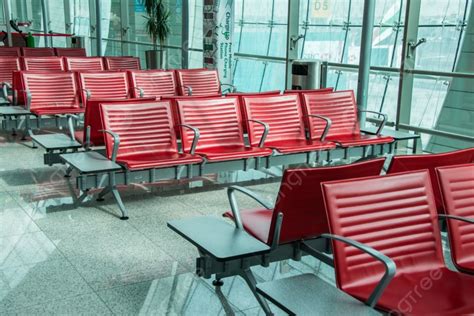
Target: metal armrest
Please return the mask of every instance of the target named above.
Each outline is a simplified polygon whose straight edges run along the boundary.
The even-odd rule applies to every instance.
[[[381,131],[382,131],[385,125],[388,118],[386,114],[380,112],[367,110],[359,110],[359,112],[368,113],[377,114],[379,117],[382,116],[382,121],[376,132],[376,135],[379,136],[381,135]]]
[[[264,131],[262,135],[259,143],[259,147],[263,147],[267,136],[270,130],[270,126],[266,123],[259,120],[251,119],[247,120],[253,122],[254,122],[263,126],[264,127]]]
[[[181,124],[179,125],[187,128],[193,131],[194,135],[194,136],[190,151],[190,154],[194,154],[200,137],[200,133],[199,129],[190,125],[186,124]]]
[[[86,100],[89,100],[91,98],[91,94],[90,90],[86,89],[82,89],[82,91],[84,91],[86,95]]]
[[[12,87],[11,84],[7,82],[2,82],[1,84],[2,86],[2,90],[3,96],[7,101],[8,99],[8,89],[10,89],[11,91]]]
[[[26,108],[29,112],[31,107],[32,96],[29,90],[28,90],[24,92],[26,93]]]
[[[340,236],[331,234],[323,234],[318,237],[342,242],[354,247],[371,256],[381,262],[385,267],[385,272],[383,276],[365,303],[371,307],[374,307],[383,293],[383,292],[390,282],[396,273],[396,265],[394,261],[390,258],[382,253],[368,246],[354,240]]]
[[[68,121],[68,125],[71,139],[73,140],[77,140],[75,138],[75,130],[73,122],[73,119],[77,121],[80,121],[80,117],[77,115],[72,114],[68,114],[67,117]]]
[[[318,118],[323,120],[327,123],[326,124],[325,128],[320,138],[320,141],[323,142],[324,142],[327,135],[332,124],[332,120],[324,116],[311,114],[307,117]]]
[[[244,229],[237,202],[235,195],[235,190],[242,193],[253,199],[268,210],[273,210],[273,205],[268,202],[264,200],[255,193],[250,190],[240,186],[232,186],[228,187],[227,192],[228,197],[235,224],[237,229]],[[271,248],[274,249],[278,246],[280,236],[281,228],[283,217],[283,213],[278,213],[277,220],[275,224],[275,228],[273,236]]]
[[[114,144],[112,154],[111,160],[114,162],[116,162],[118,151],[120,144],[120,139],[119,135],[109,130],[98,130],[101,132],[107,133],[113,137]]]
[[[188,96],[192,96],[193,90],[191,86],[183,85],[184,86],[179,86],[186,89],[187,89],[187,94]]]
[[[142,98],[144,97],[144,90],[141,88],[137,87],[133,87],[133,89],[138,91],[139,93],[139,97]]]
[[[441,218],[444,218],[448,220],[456,220],[472,224],[474,224],[474,219],[470,218],[463,217],[454,215],[440,214],[437,215]]]
[[[224,86],[228,86],[229,88],[225,90],[229,90],[230,93],[232,93],[236,91],[236,87],[235,86],[231,84],[222,83],[220,84],[221,88],[221,92],[223,93],[222,87]]]

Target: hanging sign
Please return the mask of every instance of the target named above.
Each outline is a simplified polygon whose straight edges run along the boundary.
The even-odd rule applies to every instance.
[[[203,47],[204,67],[211,69],[217,69],[220,77],[221,83],[232,84],[233,47],[232,46],[234,18],[233,11],[234,0],[204,0],[203,13],[203,42]]]

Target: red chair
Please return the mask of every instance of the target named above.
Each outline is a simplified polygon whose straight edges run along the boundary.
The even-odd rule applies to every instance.
[[[105,138],[106,152],[108,158],[121,164],[126,168],[130,170],[135,170],[170,167],[186,164],[193,164],[202,162],[202,158],[196,155],[178,152],[177,140],[169,102],[158,101],[148,103],[124,104],[119,107],[115,105],[103,104],[100,106],[103,123],[104,128],[108,131]]]
[[[100,104],[105,103],[110,105],[115,104],[116,106],[120,106],[124,104],[136,104],[150,102],[155,100],[155,98],[142,98],[140,99],[126,99],[122,100],[100,99],[94,99],[88,100],[87,105],[85,108],[84,119],[83,123],[84,129],[79,131],[74,131],[73,133],[75,140],[87,147],[100,146],[104,146],[104,139],[102,131],[104,128],[102,124],[102,119],[100,115]],[[79,119],[77,116],[75,119]]]
[[[256,92],[231,92],[227,94],[226,93],[226,97],[238,97],[239,99],[240,107],[242,115],[243,122],[246,122],[248,118],[247,119],[244,104],[243,97],[248,96],[269,96],[280,95],[282,91],[278,90],[272,90],[274,91]],[[243,125],[244,129],[244,133],[248,133],[246,124]]]
[[[112,72],[82,72],[78,73],[82,99],[83,104],[86,104],[87,100],[94,99],[128,99],[130,96],[130,87],[126,72]]]
[[[384,117],[384,119],[376,135],[365,135],[361,133],[359,123],[357,106],[352,89],[347,91],[338,91],[330,93],[307,93],[303,94],[305,118],[308,125],[311,139],[319,139],[322,131],[324,127],[324,123],[317,116],[321,115],[330,119],[332,123],[328,133],[325,135],[325,139],[329,141],[335,142],[340,146],[345,148],[371,145],[392,143],[394,140],[392,137],[379,135],[385,123],[385,117],[382,113],[370,111],[365,112],[375,113]]]
[[[136,98],[143,97],[154,97],[158,98],[177,95],[176,88],[175,71],[155,70],[132,70],[128,72],[130,80],[130,85],[132,88],[132,96]]]
[[[140,62],[139,58],[135,57],[103,57],[106,71],[107,70],[140,70]]]
[[[102,57],[64,57],[64,62],[66,70],[73,71],[101,71],[105,69]]]
[[[27,71],[64,71],[65,69],[62,58],[58,57],[23,57],[22,59],[23,69]]]
[[[332,240],[337,286],[345,292],[369,305],[394,315],[465,315],[474,313],[474,300],[472,300],[472,290],[474,286],[474,277],[449,270],[445,265],[437,218],[436,208],[429,174],[427,170],[395,175],[322,183],[328,221],[331,234],[323,234],[322,237]]]
[[[474,274],[474,175],[474,164],[461,165],[438,168],[436,168],[445,214],[439,215],[447,219],[448,233],[450,243],[452,259],[457,269],[465,273]]]
[[[273,243],[284,244],[316,237],[321,234],[329,232],[321,188],[321,182],[326,181],[357,178],[380,175],[386,158],[381,158],[357,163],[332,167],[286,169],[283,175],[279,191],[274,208],[268,203],[262,203],[263,207],[239,211],[233,203],[233,199],[230,199],[232,211],[226,212],[225,216],[240,220],[245,230],[261,241],[269,245]],[[228,189],[231,196],[234,191],[239,191],[259,201],[263,201],[254,193],[249,190],[239,187],[233,186]],[[278,220],[278,214],[283,214],[279,241],[274,241],[275,227]],[[235,216],[233,212],[239,212],[239,216]]]
[[[54,48],[55,54],[56,56],[63,57],[85,57],[87,56],[86,51],[84,48]]]
[[[50,57],[55,56],[55,53],[53,48],[35,48],[23,47],[22,46],[21,51],[23,57]]]
[[[19,47],[0,47],[0,57],[20,57],[21,55],[21,48]]]
[[[177,75],[178,89],[178,94],[183,96],[187,95],[200,96],[214,96],[222,94],[221,85],[218,73],[214,68],[214,70],[202,68],[200,69],[182,69],[176,70]],[[231,92],[233,92],[233,86],[229,85],[232,87]]]
[[[20,57],[0,57],[0,83],[2,87],[3,91],[3,95],[6,100],[13,101],[11,96],[8,95],[8,89],[12,89],[12,84],[13,80],[12,75],[14,71],[21,71],[20,61]]]
[[[463,164],[474,162],[474,148],[467,149],[444,153],[436,154],[408,155],[402,155],[393,157],[387,171],[387,174],[428,169],[430,173],[431,181],[433,185],[433,189],[437,209],[440,214],[444,214],[442,199],[437,176],[436,175],[435,168],[439,167]]]
[[[49,72],[45,73],[31,72],[22,72],[20,74],[21,81],[24,87],[23,98],[27,101],[25,107],[34,114],[38,116],[49,115],[75,114],[85,112],[81,105],[79,94],[79,90],[74,73],[70,72]]]
[[[246,146],[244,140],[238,98],[231,98],[213,97],[215,98],[185,99],[178,99],[177,101],[179,116],[181,127],[182,144],[184,152],[192,154],[196,153],[205,157],[210,162],[243,159],[268,156],[272,154],[272,150],[267,148],[263,148],[256,146]],[[198,139],[197,143],[194,141]]]
[[[325,150],[333,149],[337,146],[331,142],[327,142],[323,140],[307,140],[305,133],[305,128],[301,106],[297,95],[263,96],[243,97],[247,121],[247,129],[250,143],[254,146],[263,146],[275,149],[284,154]],[[261,137],[266,129],[269,128],[269,133],[265,137]],[[322,118],[322,120],[327,123],[325,129],[328,129],[330,124]],[[262,145],[261,141],[262,139],[266,140]]]

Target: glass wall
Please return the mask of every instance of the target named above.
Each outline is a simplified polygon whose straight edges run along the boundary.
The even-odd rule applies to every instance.
[[[409,117],[407,124],[423,129],[438,129],[440,125],[440,116],[454,84],[449,74],[454,71],[472,73],[468,66],[470,58],[464,58],[463,67],[459,67],[461,47],[473,6],[471,0],[421,0],[412,2],[409,9],[407,0],[376,0],[371,62],[372,70],[370,76],[368,109],[385,112],[393,124],[400,111],[400,74],[405,27],[405,17],[407,13],[416,11],[418,39],[424,38],[426,42],[417,47],[410,94],[403,106],[408,107]],[[234,0],[235,23],[234,28],[234,85],[241,91],[261,91],[285,88],[285,74],[287,67],[287,46],[289,11],[290,0]],[[318,59],[328,63],[327,85],[339,90],[351,89],[356,91],[364,0],[299,0],[298,25],[291,25],[303,38],[297,42],[298,57],[304,59]],[[139,56],[145,68],[145,51],[154,48],[145,30],[146,20],[142,0],[101,0],[103,55],[124,55]],[[204,0],[165,0],[171,12],[171,34],[165,44],[167,68],[181,68],[183,60],[187,60],[189,68],[198,68],[203,66],[202,15]],[[96,0],[49,0],[46,7],[49,31],[60,33],[69,33],[85,37],[88,54],[93,55],[97,53],[95,10]],[[7,1],[11,9],[11,16],[21,21],[32,21],[31,32],[44,32],[43,10],[38,0],[0,0],[2,4]],[[69,45],[66,38],[54,38],[53,46],[63,47]],[[183,27],[187,27],[188,38],[187,51],[183,51]],[[37,37],[37,46],[45,45],[44,38]],[[423,140],[426,145],[430,140],[429,134],[423,134]],[[0,13],[0,24],[6,26],[5,17]]]

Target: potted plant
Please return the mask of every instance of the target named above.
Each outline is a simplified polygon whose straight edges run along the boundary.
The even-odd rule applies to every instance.
[[[146,60],[148,68],[153,69],[164,68],[164,44],[170,33],[170,28],[169,24],[170,16],[170,11],[164,3],[164,0],[141,0],[147,15],[143,17],[147,19],[145,27],[147,32],[151,38],[153,45],[153,50],[146,51]],[[160,45],[160,49],[158,49],[158,40]]]

